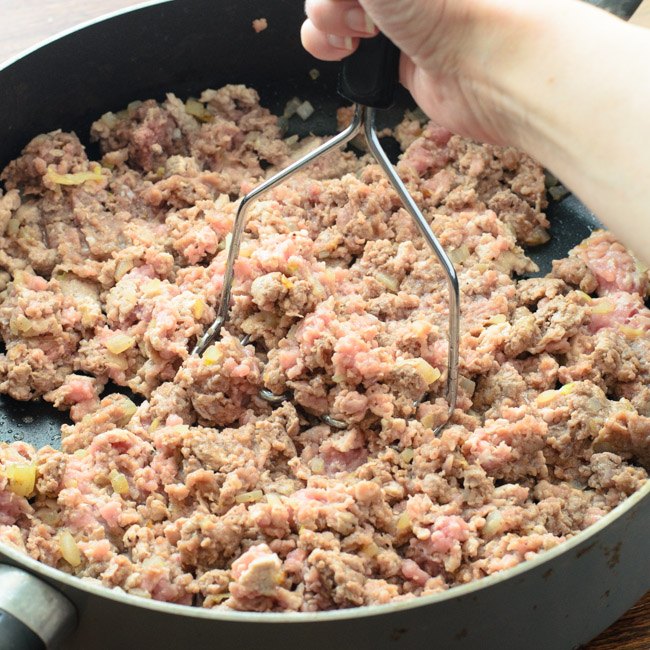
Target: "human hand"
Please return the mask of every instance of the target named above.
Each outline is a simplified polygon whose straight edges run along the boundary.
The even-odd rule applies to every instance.
[[[627,23],[581,0],[368,0],[306,0],[307,19],[302,28],[303,46],[315,56],[329,60],[337,60],[354,51],[360,38],[374,35],[376,25],[401,49],[400,79],[431,119],[452,131],[485,142],[513,145],[529,153],[561,179],[627,245],[635,249],[647,263],[650,259],[650,230],[642,225],[648,223],[650,150],[645,144],[650,138],[650,80],[641,63],[650,59],[650,31]]]
[[[490,63],[495,63],[503,56],[504,44],[508,42],[516,13],[517,0],[456,0],[452,3],[441,0],[306,0],[307,19],[303,25],[301,34],[304,47],[316,57],[326,60],[339,60],[355,50],[360,39],[377,34],[377,25],[401,50],[400,80],[406,86],[422,109],[436,122],[457,133],[481,140],[508,145],[513,140],[512,125],[502,112],[498,86],[493,85],[490,76]]]

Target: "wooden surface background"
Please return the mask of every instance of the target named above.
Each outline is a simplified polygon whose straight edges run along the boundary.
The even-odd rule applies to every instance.
[[[0,62],[16,55],[26,49],[59,32],[91,19],[122,8],[141,3],[131,0],[0,0]],[[650,650],[650,592],[618,621],[596,639],[582,650]],[[635,23],[650,27],[650,0],[644,0],[632,19]],[[526,649],[522,639],[522,650]]]

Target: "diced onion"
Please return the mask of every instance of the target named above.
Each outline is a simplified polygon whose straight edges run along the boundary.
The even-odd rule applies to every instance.
[[[140,100],[136,100],[129,103],[126,110],[129,117],[132,117],[132,113],[136,110],[142,106],[143,102]]]
[[[117,116],[113,113],[109,111],[101,116],[101,120],[110,128],[115,127],[118,121]]]
[[[235,501],[238,503],[247,503],[259,501],[263,497],[263,493],[261,489],[257,489],[252,491],[239,494],[235,496]]]
[[[370,558],[376,557],[380,553],[380,549],[375,542],[371,542],[362,548],[363,554]]]
[[[210,599],[215,602],[221,602],[231,597],[231,594],[228,592],[224,592],[226,593],[222,593],[208,596]]]
[[[88,450],[86,449],[79,449],[75,451],[74,450],[73,455],[78,458],[83,458],[87,456],[88,454]]]
[[[194,303],[192,307],[192,312],[195,319],[200,320],[203,315],[205,311],[206,306],[204,302],[201,298],[197,298]]]
[[[415,359],[410,359],[398,361],[396,364],[396,368],[407,366],[412,367],[424,380],[429,385],[440,378],[441,374],[440,370],[432,366],[425,360],[421,358],[417,358]]]
[[[6,470],[6,475],[9,481],[9,489],[15,494],[19,496],[28,497],[34,490],[36,475],[36,468],[34,464],[26,464],[20,463],[9,465]]]
[[[556,202],[561,200],[570,194],[569,190],[562,184],[558,184],[548,189],[548,191],[551,196]]]
[[[98,164],[93,171],[73,173],[59,174],[49,167],[46,174],[47,179],[56,184],[70,186],[80,185],[88,181],[100,181],[104,178],[101,172],[101,168]]]
[[[314,108],[310,102],[306,100],[296,108],[296,113],[304,120],[308,119],[314,112]]]
[[[336,373],[338,374],[334,374],[331,378],[333,382],[337,383],[341,383],[345,381],[346,377],[346,375],[341,373]]]
[[[503,518],[499,510],[494,510],[487,515],[486,522],[481,531],[483,538],[490,539],[500,532],[503,528]]]
[[[132,259],[123,259],[118,262],[116,266],[115,274],[114,275],[117,282],[127,273],[132,269],[134,265]]]
[[[17,218],[11,218],[8,223],[7,227],[6,234],[11,237],[15,236],[18,232],[20,227],[20,220]]]
[[[137,405],[130,399],[125,397],[123,401],[123,408],[124,414],[122,418],[120,419],[119,424],[122,427],[126,426],[130,421],[133,416],[137,410]]]
[[[459,385],[463,391],[471,397],[474,393],[476,387],[476,383],[472,380],[463,376],[459,376]]]
[[[564,385],[560,388],[558,392],[563,395],[567,395],[574,390],[575,386],[575,382],[571,382]]]
[[[127,479],[125,475],[116,471],[117,470],[113,470],[109,476],[113,490],[117,493],[121,495],[126,495],[129,491],[129,485]]]
[[[600,430],[600,426],[597,420],[593,419],[589,419],[589,428],[591,433],[595,435],[596,434],[598,434]]]
[[[402,460],[406,463],[410,463],[413,460],[414,456],[414,450],[411,448],[405,448],[405,449],[401,451],[400,456]]]
[[[644,332],[644,330],[640,328],[634,328],[628,325],[621,324],[618,327],[619,331],[625,336],[630,339],[635,339],[641,336]]]
[[[33,324],[31,320],[26,317],[22,314],[16,316],[12,316],[9,323],[10,329],[15,335],[23,334],[23,335],[31,329]]]
[[[134,338],[125,334],[118,333],[105,342],[106,347],[112,354],[119,355],[134,346],[135,340]]]
[[[60,522],[60,517],[59,513],[54,510],[48,508],[37,511],[36,516],[44,523],[49,526],[57,526]]]
[[[202,103],[195,99],[190,98],[186,101],[185,108],[186,112],[199,120],[204,122],[208,122],[212,120],[212,115],[206,108]]]
[[[271,505],[282,505],[282,501],[281,498],[278,494],[274,493],[267,493],[266,496],[267,503]]]
[[[119,354],[114,354],[109,351],[107,354],[107,361],[122,370],[127,370],[129,365],[127,358]]]
[[[435,417],[433,413],[429,413],[425,415],[420,419],[420,423],[426,428],[433,428],[433,427],[435,423]]]
[[[409,514],[405,510],[398,518],[396,524],[396,528],[398,532],[402,532],[411,527],[411,519]]]
[[[282,273],[281,279],[281,283],[285,288],[289,290],[294,288],[294,283],[288,278],[283,274]]]
[[[302,104],[301,100],[295,97],[288,101],[286,105],[283,113],[283,117],[288,118],[292,117],[296,112],[298,107]]]
[[[66,530],[61,533],[59,537],[59,545],[62,557],[67,562],[73,567],[78,567],[81,563],[81,553],[74,538],[70,532]]]
[[[599,299],[594,301],[591,307],[591,314],[609,314],[615,311],[615,306],[608,298]]]
[[[539,394],[536,398],[536,403],[541,406],[549,405],[558,395],[558,391],[554,390],[548,390]]]
[[[546,230],[542,227],[538,225],[534,227],[533,231],[528,236],[526,242],[528,246],[537,246],[547,242],[550,238],[550,236]]]
[[[323,474],[325,469],[324,462],[322,458],[317,457],[313,458],[310,464],[311,469],[314,474]]]
[[[156,417],[157,418],[154,418],[149,427],[149,433],[152,433],[157,430],[160,426],[160,418]]]
[[[492,324],[501,324],[506,322],[507,318],[505,314],[496,314],[489,319],[489,323]]]
[[[397,279],[392,276],[386,274],[382,272],[377,272],[375,275],[375,279],[383,285],[388,289],[393,292],[397,292],[399,285]]]
[[[576,290],[576,294],[582,298],[588,303],[590,303],[593,299],[586,293],[580,290]]]
[[[153,297],[159,295],[162,289],[162,284],[161,280],[157,278],[153,278],[148,282],[144,288],[144,292],[147,297]]]
[[[202,356],[203,362],[206,365],[210,365],[218,363],[223,359],[223,352],[215,345],[210,345],[205,351]]]
[[[453,264],[457,264],[461,263],[470,257],[470,253],[468,248],[464,243],[462,245],[452,251],[447,255]]]

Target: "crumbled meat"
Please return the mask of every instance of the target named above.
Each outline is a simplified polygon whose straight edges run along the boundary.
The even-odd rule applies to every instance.
[[[259,33],[263,31],[268,28],[268,23],[266,18],[258,18],[260,19],[255,19],[252,24],[253,28],[256,33]]]
[[[447,418],[447,288],[442,270],[378,166],[348,150],[330,155],[251,205],[233,280],[230,317],[218,340],[199,357],[189,352],[217,314],[237,201],[261,180],[323,141],[315,136],[290,144],[253,89],[232,85],[183,101],[170,93],[163,102],[139,101],[95,121],[90,132],[102,152],[101,163],[90,160],[77,135],[57,131],[34,138],[0,176],[0,334],[7,350],[0,355],[0,392],[21,400],[40,398],[69,411],[73,423],[62,426],[61,450],[0,443],[0,541],[77,577],[136,595],[185,605],[251,611],[315,611],[393,602],[442,591],[507,569],[557,545],[593,524],[646,483],[650,454],[650,323],[648,271],[610,234],[599,230],[554,265],[547,278],[516,279],[537,269],[523,249],[548,240],[543,169],[513,148],[481,145],[408,117],[394,131],[404,150],[397,167],[445,250],[451,253],[460,279],[460,394],[452,420],[438,437],[432,431]],[[262,387],[279,395],[273,407],[258,395]],[[344,421],[342,430],[322,422],[323,413]],[[108,384],[132,391],[101,395]],[[267,21],[258,18],[252,28],[261,32]]]

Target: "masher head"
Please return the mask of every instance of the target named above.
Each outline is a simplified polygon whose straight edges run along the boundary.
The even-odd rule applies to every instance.
[[[460,315],[460,302],[458,278],[452,263],[382,147],[375,126],[375,113],[377,108],[387,108],[392,104],[399,60],[399,51],[383,34],[370,39],[362,39],[357,52],[344,60],[339,80],[339,94],[356,104],[353,119],[346,129],[258,186],[241,199],[234,222],[217,317],[193,350],[193,354],[202,354],[219,336],[228,319],[235,263],[239,253],[246,215],[251,203],[298,172],[334,150],[343,147],[363,131],[370,152],[382,169],[423,237],[442,266],[448,284],[448,341],[446,399],[448,404],[448,419],[435,430],[436,435],[449,421],[455,408],[458,385]],[[262,389],[259,396],[272,403],[279,403],[290,398],[287,394],[277,395],[266,389]],[[325,414],[322,418],[326,424],[338,428],[347,428],[348,423]]]

